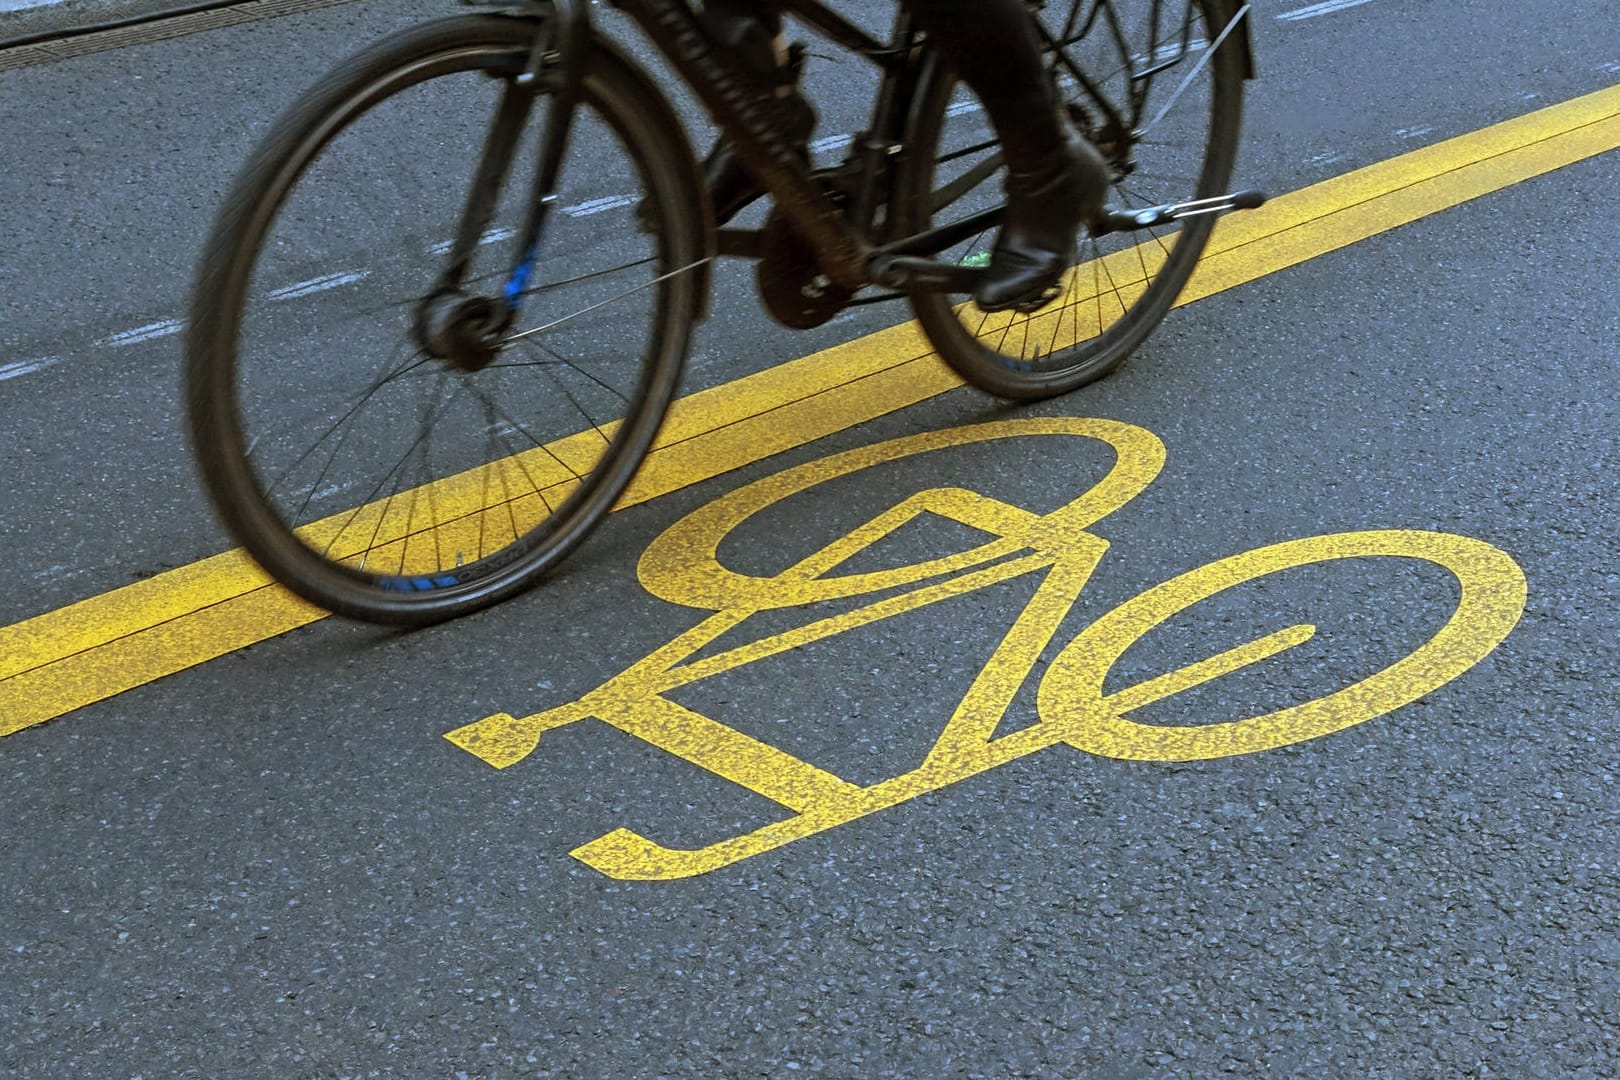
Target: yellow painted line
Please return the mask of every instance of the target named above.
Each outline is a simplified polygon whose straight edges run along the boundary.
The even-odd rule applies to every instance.
[[[273,584],[240,552],[229,552],[0,629],[0,735],[6,735],[325,617]],[[1223,219],[1179,304],[1192,302],[1620,146],[1620,85],[1472,132],[1275,198],[1262,209]],[[677,401],[663,435],[622,504],[632,505],[710,478],[937,395],[961,384],[935,357],[917,327],[909,322]]]
[[[823,802],[854,797],[860,790],[854,785],[771,746],[662,697],[654,696],[620,709],[602,709],[604,722],[797,812],[803,812]]]

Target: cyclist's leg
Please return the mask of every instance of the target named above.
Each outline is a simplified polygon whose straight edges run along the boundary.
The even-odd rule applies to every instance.
[[[771,86],[784,100],[789,125],[786,131],[789,141],[803,146],[808,159],[808,138],[816,123],[815,111],[796,89],[803,62],[803,48],[789,47],[783,34],[782,14],[770,0],[707,0],[700,16],[711,37],[732,52],[737,63]],[[717,221],[722,224],[763,193],[763,187],[735,157],[723,135],[714,145],[704,163]]]
[[[1054,87],[1043,70],[1039,43],[1023,0],[901,0],[946,61],[981,100],[1000,141],[1008,168],[1008,208],[977,301],[983,310],[1000,310],[1033,302],[1057,284],[1071,260],[1079,226],[1099,216],[1111,177],[1101,154],[1063,121]]]

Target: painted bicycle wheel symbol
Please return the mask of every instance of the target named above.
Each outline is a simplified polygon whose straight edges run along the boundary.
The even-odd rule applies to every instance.
[[[648,546],[637,569],[644,587],[661,599],[713,612],[702,622],[576,701],[522,718],[500,713],[446,734],[450,742],[503,770],[534,752],[546,730],[589,719],[602,721],[776,802],[791,814],[761,828],[697,849],[675,849],[621,827],[578,848],[572,854],[606,875],[624,879],[672,879],[705,873],[887,808],[1060,743],[1101,756],[1148,761],[1209,759],[1272,749],[1338,732],[1411,703],[1470,670],[1510,633],[1523,611],[1527,582],[1512,557],[1485,542],[1453,534],[1408,530],[1335,533],[1282,542],[1218,560],[1149,589],[1099,618],[1064,646],[1039,680],[1036,723],[997,737],[998,726],[1109,547],[1088,529],[1151,484],[1164,463],[1164,446],[1150,431],[1127,424],[1095,419],[1043,418],[1001,421],[915,435],[832,455],[745,485],[681,519]],[[861,786],[674,702],[668,695],[678,688],[879,620],[1027,575],[1042,575],[1039,585],[955,708],[920,766],[886,780]],[[1388,666],[1358,682],[1290,707],[1224,723],[1172,727],[1132,720],[1137,710],[1294,648],[1315,635],[1312,624],[1291,625],[1205,659],[1109,693],[1103,687],[1117,660],[1148,631],[1202,600],[1286,570],[1370,556],[1419,560],[1445,569],[1457,580],[1456,609],[1432,637]],[[1097,439],[1114,449],[1115,465],[1097,485],[1052,513],[1038,514],[955,486],[922,490],[779,573],[765,577],[738,573],[722,564],[718,550],[731,531],[766,508],[841,476],[944,448],[1032,436]],[[835,573],[836,568],[926,511],[952,519],[995,537],[977,547],[915,564],[867,573]],[[757,613],[878,594],[870,603],[701,658],[707,645]]]

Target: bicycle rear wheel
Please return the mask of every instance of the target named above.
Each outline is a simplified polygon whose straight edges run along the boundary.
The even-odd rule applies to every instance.
[[[1237,148],[1245,61],[1236,32],[1210,51],[1232,14],[1227,0],[1061,0],[1035,14],[1047,38],[1047,69],[1056,80],[1071,123],[1101,149],[1115,172],[1110,204],[1130,209],[1226,194]],[[1052,303],[1032,314],[984,312],[958,295],[919,292],[910,299],[916,316],[940,355],[970,384],[1004,398],[1031,401],[1067,392],[1115,370],[1160,322],[1185,284],[1209,238],[1213,217],[1199,217],[1174,225],[1098,238],[1083,236],[1078,258]],[[899,185],[899,236],[960,221],[1001,203],[1004,169],[995,137],[977,99],[948,72],[939,67],[923,85]],[[995,231],[989,228],[937,257],[970,265],[986,263]]]
[[[530,59],[537,23],[510,17],[469,15],[408,30],[346,62],[280,119],[236,182],[200,263],[187,346],[187,391],[192,437],[204,483],[229,531],[271,575],[308,600],[345,616],[382,623],[419,624],[461,615],[529,588],[584,538],[621,496],[651,444],[678,383],[705,280],[700,196],[689,150],[668,104],[609,47],[594,46],[537,263],[528,282],[514,283],[517,237],[532,198],[549,98],[542,91],[519,134],[513,166],[462,286],[495,309],[509,287],[522,297],[522,312],[489,356],[436,357],[419,330],[425,302],[440,279],[492,118]]]

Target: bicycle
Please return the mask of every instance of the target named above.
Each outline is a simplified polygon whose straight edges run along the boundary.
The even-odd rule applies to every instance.
[[[772,317],[793,328],[817,327],[852,304],[906,300],[930,343],[968,383],[1006,399],[1033,400],[1067,392],[1113,371],[1157,325],[1188,278],[1218,214],[1260,204],[1258,192],[1230,194],[1244,79],[1253,75],[1245,6],[1230,0],[1072,0],[1029,8],[1071,122],[1107,155],[1115,175],[1109,210],[1051,304],[990,317],[962,298],[972,292],[1000,213],[1000,153],[975,104],[900,11],[883,41],[814,0],[786,0],[784,12],[824,40],[878,69],[871,119],[838,163],[818,169],[776,133],[778,103],[705,39],[689,0],[615,0],[711,115],[770,194],[768,213],[753,227],[718,228],[684,125],[653,77],[593,25],[588,0],[496,0],[490,11],[449,17],[388,37],[330,73],[277,121],[235,182],[201,258],[187,338],[187,399],[192,438],[204,483],[226,527],[268,573],[305,599],[349,618],[411,626],[463,615],[532,587],[583,540],[615,504],[651,447],[678,385],[694,327],[706,315],[715,259],[755,259],[760,296]]]
[[[1375,529],[1297,537],[1225,556],[1155,584],[1073,631],[1072,619],[1111,549],[1103,522],[1148,488],[1165,465],[1166,447],[1151,431],[1121,421],[1069,417],[1022,417],[919,432],[801,462],[728,491],[665,528],[641,553],[636,576],[648,594],[703,616],[579,696],[523,716],[499,712],[445,733],[447,741],[500,771],[551,745],[552,733],[580,722],[609,726],[776,806],[750,829],[709,831],[707,843],[671,846],[622,825],[572,850],[573,857],[620,880],[670,880],[712,872],[1059,746],[1106,758],[1144,762],[1204,761],[1279,749],[1335,734],[1417,702],[1471,670],[1507,638],[1522,617],[1529,586],[1510,554],[1479,539],[1427,530]],[[834,640],[892,620],[887,635],[904,640],[908,615],[1018,580],[1028,582],[1023,603],[990,602],[1010,618],[959,693],[919,701],[901,728],[938,728],[928,748],[902,737],[881,760],[892,767],[839,776],[826,734],[882,743],[897,732],[860,715],[819,715],[812,756],[779,716],[749,715],[732,693],[714,693],[738,671],[826,642],[816,665],[865,655]],[[909,459],[1009,440],[1087,441],[1108,447],[1107,469],[1069,474],[1074,498],[1043,513],[955,484],[891,494],[873,516],[845,515],[845,531],[813,550],[795,535],[746,569],[733,566],[731,536],[793,499],[827,500],[826,486]],[[1246,633],[1238,621],[1209,626],[1207,601],[1291,573],[1370,563],[1451,579],[1420,643],[1414,639],[1423,619],[1399,618],[1404,630],[1363,642],[1388,663],[1343,682],[1328,675],[1348,641],[1291,609],[1260,602]],[[923,516],[957,522],[975,534],[966,544],[930,549],[914,562],[850,565]],[[1220,651],[1168,652],[1174,663],[1143,665],[1138,645],[1167,627],[1201,622]],[[1299,700],[1261,704],[1239,674],[1291,654]],[[1189,704],[1185,694],[1226,681],[1225,707]],[[975,654],[952,647],[953,664],[972,668]]]

